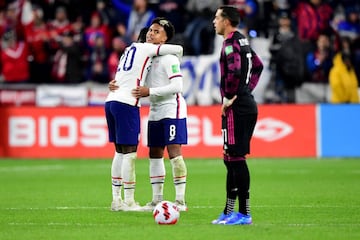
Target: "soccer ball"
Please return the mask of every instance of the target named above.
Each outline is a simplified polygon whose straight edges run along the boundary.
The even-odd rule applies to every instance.
[[[176,224],[180,216],[180,212],[177,206],[173,203],[169,201],[162,201],[156,205],[153,211],[153,215],[154,219],[157,224],[167,225]]]

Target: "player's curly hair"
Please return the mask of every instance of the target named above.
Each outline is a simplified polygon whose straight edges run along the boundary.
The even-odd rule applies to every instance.
[[[167,37],[167,42],[171,40],[175,34],[175,29],[173,25],[170,21],[163,17],[158,17],[152,20],[151,26],[153,24],[158,24],[163,27],[166,33]]]

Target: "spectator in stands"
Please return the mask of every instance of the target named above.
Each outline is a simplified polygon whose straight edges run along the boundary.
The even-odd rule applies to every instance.
[[[121,37],[123,36],[128,45],[132,42],[136,42],[139,34],[142,28],[149,26],[151,22],[155,17],[155,12],[149,8],[148,4],[148,0],[135,0],[130,4],[123,0],[112,0],[113,6],[120,12],[126,16],[128,16],[124,22],[120,22],[117,27],[117,30]]]
[[[286,95],[284,91],[284,82],[277,70],[276,61],[276,56],[282,44],[286,41],[294,37],[295,33],[291,27],[291,22],[289,14],[285,11],[280,11],[277,17],[277,28],[274,33],[272,37],[271,43],[269,49],[271,55],[270,62],[271,77],[269,82],[266,88],[264,97],[266,103],[278,103],[286,101]]]
[[[52,70],[51,75],[54,83],[78,83],[83,81],[83,68],[82,55],[82,51],[80,47],[74,40],[72,32],[64,32],[61,36],[60,48],[56,52],[53,61]]]
[[[353,40],[360,38],[360,10],[355,7],[349,7],[349,8],[345,10],[345,19],[344,19],[337,24],[336,29],[340,36],[344,37],[346,36]]]
[[[87,69],[87,80],[96,81],[94,82],[103,83],[108,83],[110,78],[109,79],[108,64],[107,66],[108,57],[109,53],[105,45],[105,41],[103,35],[96,35],[94,41],[94,45],[90,54]]]
[[[115,13],[113,8],[112,8],[107,5],[107,1],[103,0],[97,0],[96,3],[96,11],[100,16],[101,20],[102,18],[102,23],[108,26],[114,26],[114,22],[116,18],[116,13]]]
[[[108,80],[114,79],[114,77],[116,73],[119,61],[120,58],[124,51],[126,47],[126,44],[121,37],[114,37],[112,41],[112,50],[109,56],[108,61],[108,70],[110,79]]]
[[[11,30],[14,30],[17,40],[25,40],[25,33],[23,24],[22,19],[22,15],[23,9],[27,2],[24,0],[20,0],[22,1],[12,1],[8,3],[4,13],[4,19],[3,17],[4,22],[0,24],[0,33],[1,35]]]
[[[51,66],[49,50],[49,40],[48,29],[43,17],[44,16],[43,9],[37,5],[33,5],[32,10],[32,14],[33,18],[26,28],[26,39],[29,47],[30,61],[30,82],[35,83],[44,83],[50,81],[50,72]]]
[[[242,29],[245,34],[252,37],[256,37],[258,29],[257,25],[258,9],[258,4],[256,0],[225,0],[226,4],[235,6],[238,10],[240,15],[241,21],[239,28]]]
[[[272,103],[291,102],[295,102],[295,98],[294,87],[285,87],[285,80],[283,74],[282,67],[281,69],[282,60],[277,58],[278,53],[281,48],[283,44],[288,42],[292,39],[297,38],[291,26],[291,21],[289,13],[284,11],[279,13],[278,20],[278,26],[273,36],[272,41],[270,45],[269,50],[271,54],[270,62],[271,76],[270,80],[265,92],[265,102]]]
[[[28,58],[28,47],[25,41],[17,39],[16,33],[13,28],[5,33],[2,37],[1,48],[1,60],[0,58],[2,76],[5,83],[24,83],[28,82],[30,76]]]
[[[185,21],[186,11],[185,6],[187,1],[179,0],[159,0],[158,2],[156,10],[156,15],[159,16],[164,17],[174,24],[175,32],[177,33],[183,33],[183,32],[185,28]]]
[[[345,37],[349,37],[351,41],[352,49],[352,57],[355,70],[359,83],[360,85],[360,4],[356,5],[355,4],[345,8],[345,19],[337,23],[336,28],[336,29],[340,36]]]
[[[132,42],[137,41],[140,32],[144,27],[148,27],[151,23],[154,18],[156,17],[154,12],[150,9],[148,7],[148,0],[134,0],[133,6],[129,16],[126,33],[127,38]]]
[[[327,96],[329,84],[329,72],[331,68],[334,55],[331,42],[329,36],[325,33],[320,33],[320,34],[317,40],[317,46],[315,50],[308,53],[306,57],[306,67],[307,73],[303,83],[297,92],[297,103],[316,103],[327,102]]]
[[[111,42],[112,36],[109,28],[108,25],[104,24],[100,14],[97,12],[93,12],[93,13],[90,20],[90,24],[89,26],[85,28],[84,33],[85,47],[88,52],[92,52],[96,44],[96,41],[95,41],[98,36],[102,37],[104,41],[106,49],[109,50],[111,47]]]
[[[55,13],[55,17],[49,21],[48,22],[48,28],[50,35],[50,44],[51,54],[54,54],[60,47],[60,43],[62,40],[62,34],[72,31],[72,26],[70,20],[68,19],[67,10],[64,6],[58,6],[56,9]]]
[[[331,94],[330,103],[359,103],[358,87],[359,89],[358,81],[353,64],[351,58],[351,54],[350,39],[347,37],[343,37],[341,40],[341,51],[336,54],[333,62],[333,66],[330,71],[329,78],[330,82]]]
[[[319,36],[320,32],[332,32],[330,24],[330,20],[331,20],[333,16],[333,11],[332,7],[328,3],[323,0],[308,0],[306,1],[299,1],[299,2],[295,11],[296,20],[297,26],[297,30],[299,37],[302,41],[312,42],[315,43]]]
[[[128,24],[128,21],[133,4],[134,0],[111,0],[111,3],[113,7],[114,7],[118,14],[117,13],[118,19],[117,17],[118,24],[123,25],[125,28]]]
[[[212,22],[214,14],[216,11],[217,7],[223,4],[222,0],[201,1],[195,0],[188,0],[186,7],[187,12],[188,11],[190,22],[188,23],[184,32],[184,36],[185,40],[189,45],[185,46],[185,50],[186,54],[192,55],[209,54],[213,53],[215,32],[213,26]]]

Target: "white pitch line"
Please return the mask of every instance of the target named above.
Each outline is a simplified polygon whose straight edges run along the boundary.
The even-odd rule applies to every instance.
[[[48,210],[86,210],[107,209],[110,207],[98,206],[91,207],[89,206],[79,206],[75,207],[67,206],[59,206],[57,207],[32,207],[22,208],[14,207],[4,208],[2,209],[9,210],[33,210],[37,211]],[[356,209],[360,208],[360,206],[358,205],[348,206],[350,205],[295,205],[257,205],[252,207],[254,208],[252,209],[261,208],[316,208],[321,209],[321,208],[325,209],[332,208],[356,208]],[[191,206],[190,204],[189,208],[192,209],[207,209],[220,208],[224,207],[222,205],[216,206]]]
[[[254,223],[250,226],[261,227],[281,226],[290,227],[333,227],[331,226],[338,227],[348,227],[350,226],[355,227],[359,227],[360,223],[334,223],[326,224],[318,223],[320,224],[314,223],[262,223]],[[104,224],[98,223],[69,223],[59,222],[39,223],[29,222],[25,223],[17,222],[11,222],[7,225],[14,226],[117,226],[120,224],[116,223],[108,223]],[[186,224],[193,226],[198,225],[196,224]],[[200,222],[199,224],[204,224]]]

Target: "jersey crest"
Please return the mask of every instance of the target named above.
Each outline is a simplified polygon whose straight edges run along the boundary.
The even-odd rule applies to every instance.
[[[225,49],[225,54],[228,55],[232,53],[233,51],[233,46],[226,46]]]
[[[180,72],[179,65],[173,65],[171,66],[172,70],[172,73],[179,73]]]

